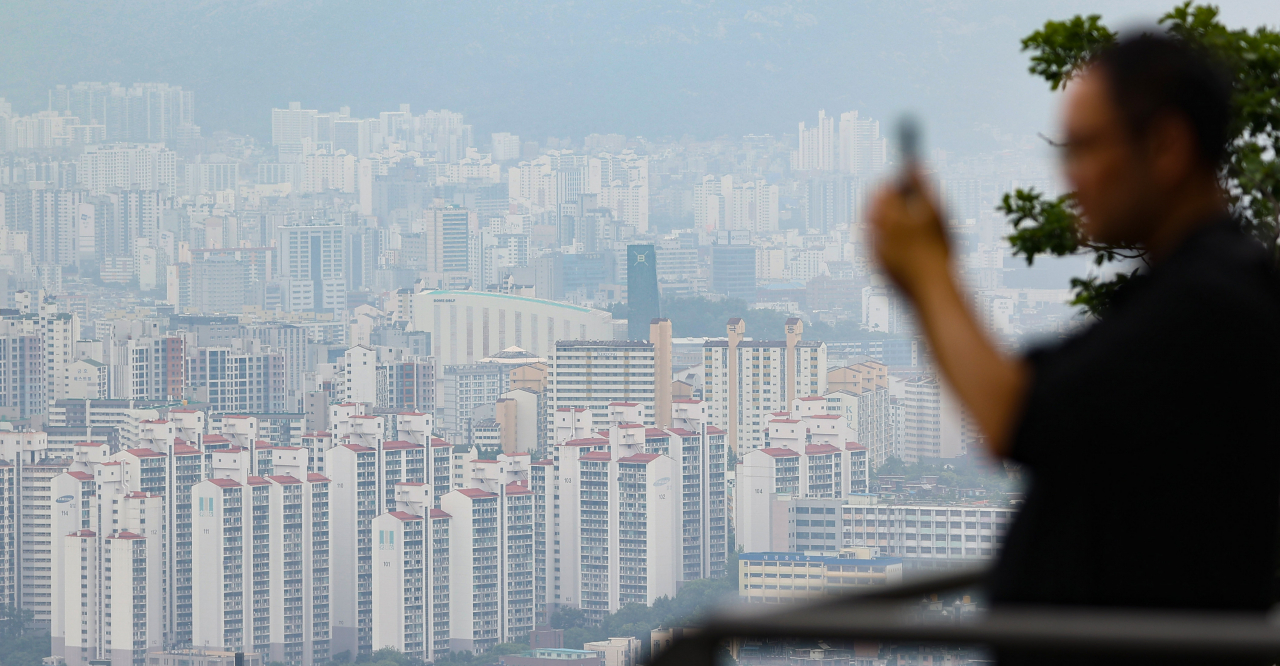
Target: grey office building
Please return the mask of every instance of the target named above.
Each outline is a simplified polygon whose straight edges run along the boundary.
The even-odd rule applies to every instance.
[[[753,245],[717,244],[711,246],[711,287],[712,291],[753,303],[756,299],[756,249]]]

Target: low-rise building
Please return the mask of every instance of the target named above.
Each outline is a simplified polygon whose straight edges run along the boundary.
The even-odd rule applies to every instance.
[[[881,553],[902,559],[907,570],[949,569],[956,566],[975,565],[993,558],[1003,545],[1016,513],[1014,508],[967,504],[879,504],[876,495],[852,495],[840,498],[819,498],[775,493],[752,522],[756,543],[763,543],[772,551],[808,552],[835,551],[854,547],[876,548]]]
[[[901,583],[903,564],[899,557],[876,557],[875,549],[863,549],[844,550],[838,555],[813,555],[791,552],[756,552],[739,554],[739,595],[746,603],[797,603],[838,595],[863,588]]]
[[[161,652],[149,652],[146,656],[146,666],[238,666],[235,652],[193,649],[188,650],[172,650]],[[263,666],[264,662],[261,654],[254,652],[244,652],[243,657],[243,666]]]
[[[601,666],[635,666],[639,662],[642,643],[639,639],[633,636],[626,637],[614,637],[604,640],[584,643],[584,650],[597,652],[601,659]]]
[[[577,650],[562,648],[538,648],[531,651],[513,655],[504,655],[499,657],[498,666],[601,666],[601,658],[595,650]]]

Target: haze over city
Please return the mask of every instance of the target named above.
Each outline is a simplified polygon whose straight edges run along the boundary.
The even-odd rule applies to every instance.
[[[385,2],[375,10],[358,3],[282,2],[133,3],[109,5],[17,0],[7,4],[0,48],[0,90],[25,113],[45,107],[47,88],[56,81],[168,81],[200,95],[202,126],[265,138],[270,128],[261,110],[299,99],[312,108],[347,106],[366,116],[402,103],[465,112],[481,131],[551,136],[619,133],[650,138],[780,133],[817,108],[855,109],[880,119],[909,109],[924,119],[931,143],[952,150],[990,150],[1052,128],[1051,94],[1028,75],[1018,41],[1048,18],[1105,10],[1112,25],[1152,21],[1168,8],[1152,0],[1111,2],[1104,9],[1079,2],[851,2],[741,3],[685,2],[432,4]],[[1229,25],[1275,24],[1280,12],[1272,3],[1262,0],[1223,3],[1223,20]]]
[[[1011,1],[338,3],[313,1],[79,3],[11,0],[0,11],[0,666],[639,666],[696,636],[716,608],[741,604],[775,610],[993,566],[1035,492],[1034,456],[1008,448],[972,396],[1005,394],[955,380],[996,374],[1045,403],[1013,355],[1059,348],[1105,324],[1121,282],[1153,265],[1143,243],[1087,241],[1081,201],[1068,195],[1095,136],[1068,133],[1061,95],[1027,67],[1045,41],[1022,41],[1050,21],[1103,11],[1109,27],[1150,26],[1172,6],[1155,0],[1018,2]],[[836,636],[831,642],[743,637],[712,646],[724,664],[868,666],[990,663],[986,648]],[[894,196],[928,206],[926,241],[902,255],[935,254],[954,318],[940,326],[893,258]],[[992,608],[973,580],[908,602],[911,617],[947,626],[984,617]],[[1280,3],[1245,0],[1226,4],[1216,19],[1230,29],[1280,25]],[[1232,193],[1252,165],[1201,170],[1217,216],[1226,217],[1218,176]],[[1266,198],[1251,190],[1230,203],[1268,234]],[[1074,41],[1063,70],[1076,73],[1097,54]],[[937,341],[959,330],[974,346],[939,355]],[[1077,524],[1101,524],[1113,508],[1090,504]],[[921,131],[918,153],[904,146],[903,126]],[[1093,554],[1082,537],[1060,551]]]

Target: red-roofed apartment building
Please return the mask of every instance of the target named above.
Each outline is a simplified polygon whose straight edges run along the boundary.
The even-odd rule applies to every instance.
[[[646,430],[642,450],[648,453],[667,455],[677,462],[680,470],[682,558],[680,580],[687,581],[703,578],[717,578],[725,574],[727,551],[726,455],[725,432],[706,423],[701,401],[689,400],[673,404],[673,427],[664,429],[652,428]]]
[[[682,567],[682,539],[672,538],[681,528],[681,477],[679,465],[670,457],[636,450],[612,451],[607,439],[601,447],[586,439],[581,446],[559,446],[559,505],[560,525],[558,532],[546,538],[559,543],[559,558],[550,555],[549,570],[547,587],[552,590],[559,585],[558,603],[583,609],[589,617],[598,619],[630,602],[650,604],[659,596],[675,594]]]
[[[770,515],[770,504],[777,495],[812,498],[837,498],[868,491],[866,449],[852,440],[853,433],[841,415],[829,414],[813,407],[805,413],[782,413],[769,419],[766,431],[767,447],[746,451],[737,467],[736,480],[735,531],[738,541],[748,553],[771,550],[769,525],[759,517]],[[823,550],[838,550],[841,544],[834,536],[830,544],[824,544]]]
[[[147,652],[163,648],[169,619],[164,611],[168,592],[163,499],[160,495],[127,489],[118,475],[100,476],[76,469],[53,479],[54,496],[52,555],[48,566],[53,573],[49,595],[51,654],[63,657],[69,665],[84,666],[101,655],[134,663],[145,658]],[[108,462],[96,468],[120,467]],[[118,603],[122,598],[132,603]]]
[[[379,513],[379,503],[383,496],[378,491],[377,450],[356,444],[341,444],[325,452],[327,475],[332,481],[330,502],[331,536],[331,566],[334,572],[331,588],[332,652],[336,654],[349,650],[354,654],[372,644],[372,593],[371,589],[372,545],[372,521]]]
[[[765,447],[768,418],[772,412],[786,410],[795,398],[824,395],[827,391],[827,349],[822,341],[802,341],[803,325],[799,319],[790,319],[785,323],[785,340],[746,340],[746,323],[736,317],[726,325],[727,339],[704,342],[704,397],[713,424],[728,431],[728,442],[741,458],[749,450]]]
[[[533,516],[535,499],[527,486],[518,482],[500,487],[497,493],[474,488],[456,489],[440,498],[440,509],[452,516],[450,564],[451,579],[459,594],[453,594],[450,625],[451,645],[454,650],[484,651],[499,643],[512,641],[527,634],[534,626]]]
[[[375,543],[371,582],[373,588],[372,627],[372,646],[374,650],[389,647],[407,656],[430,661],[447,652],[450,644],[450,606],[452,602],[449,561],[451,518],[446,512],[428,506],[417,506],[415,511],[395,510],[384,513],[374,519],[372,527]],[[459,588],[460,594],[467,594],[466,588]]]
[[[278,475],[266,477],[254,475],[242,482],[232,479],[207,479],[192,488],[192,645],[261,652],[265,660],[292,663],[316,663],[330,660],[331,619],[335,610],[332,583],[352,576],[332,563],[330,547],[347,537],[333,518],[330,499],[333,484],[324,476],[308,475],[306,479]]]

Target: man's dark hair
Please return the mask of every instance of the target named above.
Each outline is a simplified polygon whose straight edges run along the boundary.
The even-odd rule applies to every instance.
[[[1103,49],[1093,60],[1106,79],[1110,93],[1132,136],[1142,137],[1153,121],[1163,114],[1172,113],[1186,118],[1195,135],[1199,156],[1203,162],[1216,168],[1225,158],[1231,114],[1231,85],[1224,68],[1210,55],[1178,38],[1162,34],[1146,32]]]

